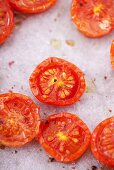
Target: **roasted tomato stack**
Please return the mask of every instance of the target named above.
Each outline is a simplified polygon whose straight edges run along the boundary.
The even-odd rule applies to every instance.
[[[84,122],[80,118],[75,115],[68,113],[59,113],[48,117],[44,120],[40,120],[39,109],[32,100],[28,97],[24,95],[16,93],[9,93],[5,94],[1,94],[0,97],[0,143],[5,146],[16,147],[21,146],[29,142],[35,137],[40,143],[45,150],[58,161],[65,162],[65,163],[72,162],[76,160],[82,156],[87,149],[90,143],[91,134],[88,128]],[[84,74],[78,67],[71,63],[62,59],[54,57],[50,57],[37,66],[33,72],[30,77],[30,86],[32,91],[36,98],[42,102],[53,105],[60,106],[64,106],[73,104],[79,100],[85,90],[85,83]]]
[[[93,153],[97,160],[109,167],[114,168],[114,117],[105,120],[98,125],[95,129],[93,133],[91,139],[91,134],[86,124],[77,116],[70,113],[65,112],[54,114],[50,116],[46,117],[46,119],[41,120],[39,112],[39,107],[28,97],[24,95],[16,93],[8,93],[0,95],[0,144],[11,147],[19,147],[24,145],[29,142],[33,139],[36,138],[47,153],[58,161],[66,163],[70,163],[80,158],[86,151],[89,146],[91,140],[91,149]],[[76,102],[78,102],[85,90],[85,81],[83,72],[79,68],[73,64],[69,62],[59,58],[54,57],[50,57],[37,66],[31,75],[29,81],[32,92],[39,101],[56,106],[64,106],[73,104]],[[112,43],[111,52],[112,57],[113,45]]]

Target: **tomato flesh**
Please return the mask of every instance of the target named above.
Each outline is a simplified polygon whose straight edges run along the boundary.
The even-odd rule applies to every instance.
[[[7,146],[14,147],[21,146],[32,140],[36,135],[38,133],[39,127],[39,123],[38,121],[40,116],[39,115],[39,109],[33,102],[30,98],[21,94],[13,93],[8,93],[6,94],[1,94],[0,97],[0,144],[6,145]]]
[[[43,12],[55,4],[57,0],[17,0],[19,1],[15,0],[9,0],[10,3],[13,8],[24,13],[38,13]]]
[[[52,115],[48,117],[46,121],[42,121],[40,126],[40,130],[39,134],[37,138],[38,139],[40,143],[47,152],[49,154],[53,157],[58,161],[65,162],[72,162],[81,157],[83,153],[87,150],[90,140],[91,135],[89,130],[85,124],[85,123],[76,116],[69,113],[60,113],[58,114]]]
[[[7,2],[4,0],[5,1],[1,0],[0,1],[0,44],[2,44],[8,37],[11,33],[13,29],[14,26],[13,15],[12,11],[11,11],[9,6]]]
[[[36,98],[42,102],[48,103],[49,104],[61,106],[62,105],[68,105],[72,104],[77,101],[78,101],[82,94],[84,93],[85,89],[85,85],[84,74],[74,65],[64,60],[58,58],[52,57],[50,58],[49,58],[40,64],[39,64],[30,77],[30,86],[33,93],[36,97]]]
[[[96,158],[97,159],[101,162],[110,167],[114,168],[114,117],[112,117],[110,118],[105,120],[98,125],[95,129],[92,136],[91,147],[93,153]]]
[[[114,70],[114,39],[112,42],[110,54],[112,67]]]
[[[76,24],[79,30],[80,31],[85,35],[89,37],[94,37],[92,38],[99,37],[100,37],[107,34],[113,29],[114,25],[114,1],[112,0],[94,0],[96,1],[90,0],[73,0],[72,3],[72,7],[71,11],[72,17],[73,22]]]

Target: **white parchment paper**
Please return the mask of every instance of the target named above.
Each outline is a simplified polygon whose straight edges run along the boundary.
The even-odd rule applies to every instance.
[[[0,93],[6,92],[10,90],[23,93],[31,97],[41,108],[41,116],[44,117],[51,114],[59,112],[64,111],[70,112],[76,114],[86,122],[88,126],[92,131],[99,122],[108,117],[114,115],[114,72],[111,68],[109,58],[110,43],[114,37],[114,32],[102,38],[98,39],[91,39],[87,38],[78,32],[74,24],[72,23],[70,13],[71,0],[60,0],[54,7],[46,12],[41,14],[28,17],[21,25],[16,28],[11,36],[7,41],[7,42],[0,47]],[[87,93],[82,96],[80,101],[73,105],[68,107],[54,107],[46,105],[37,101],[33,96],[29,88],[28,80],[30,75],[37,64],[49,56],[53,56],[60,57],[74,63],[81,69],[84,71],[87,77],[88,85]],[[37,142],[33,141],[22,148],[13,148],[15,149],[7,148],[3,149],[5,150],[0,150],[0,170],[66,170],[70,170],[74,169],[79,170],[92,170],[92,166],[96,166],[100,170],[101,165],[94,158],[89,150],[74,164],[65,164],[54,162],[48,162],[49,158],[45,152],[40,146]],[[69,46],[66,42],[66,40],[73,40],[76,44],[73,46]],[[104,167],[103,167],[103,170],[109,169]],[[56,39],[56,45],[54,44]]]

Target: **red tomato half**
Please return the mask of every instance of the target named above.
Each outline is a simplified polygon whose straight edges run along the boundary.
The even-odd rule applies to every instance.
[[[78,0],[72,0],[72,6],[71,13],[73,22],[76,24],[78,29],[85,35],[89,37],[94,37],[92,38],[99,37],[100,37],[109,33],[114,27],[114,0]]]
[[[53,157],[58,161],[68,163],[68,162],[72,162],[76,160],[82,156],[87,149],[89,145],[91,137],[91,134],[88,128],[84,122],[78,117],[75,115],[68,113],[58,113],[60,114],[55,114],[48,117],[46,121],[43,121],[41,122],[39,134],[37,138],[42,146],[46,151],[47,153]]]
[[[13,8],[21,12],[26,13],[38,13],[43,12],[55,4],[57,0],[17,0],[19,1],[15,0],[8,0]]]
[[[8,93],[4,94],[1,94],[0,97],[0,144],[11,147],[18,147],[23,145],[30,141],[35,137],[39,130],[39,120],[40,116],[39,113],[39,109],[36,105],[31,99],[24,95],[15,93]]]
[[[114,70],[114,39],[112,42],[110,53],[110,55],[112,67]]]
[[[91,148],[93,153],[97,160],[98,160],[104,164],[110,167],[114,168],[114,117],[110,117],[112,118],[109,118],[100,123],[95,129],[92,135]]]
[[[36,68],[30,77],[30,86],[33,93],[36,97],[40,101],[48,104],[61,106],[70,105],[79,100],[79,99],[84,92],[85,90],[85,84],[84,75],[81,70],[74,65],[64,60],[59,58],[58,58],[53,57],[49,58],[37,66]]]
[[[12,11],[11,11],[9,6],[7,2],[5,1],[7,0],[0,0],[0,44],[2,44],[8,37],[11,33],[13,29],[14,26],[13,15]]]

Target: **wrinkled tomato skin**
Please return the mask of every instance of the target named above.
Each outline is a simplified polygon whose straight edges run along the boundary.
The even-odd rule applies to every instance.
[[[38,140],[41,145],[49,155],[53,157],[57,161],[65,163],[70,163],[75,161],[81,157],[85,152],[89,146],[91,138],[91,134],[88,128],[84,122],[78,117],[75,115],[68,113],[64,112],[66,113],[62,113],[54,114],[50,116],[48,116],[46,120],[41,122],[40,127],[39,133],[36,138],[36,140]],[[70,140],[69,136],[70,134],[68,136],[69,139],[65,144],[64,141],[60,141],[59,139],[55,138],[55,143],[53,143],[53,140],[50,144],[47,139],[51,137],[49,135],[55,134],[62,131],[65,133],[65,129],[69,134],[70,132],[72,135],[73,130],[72,132],[71,130],[73,126],[78,126],[80,133],[78,134],[79,136],[80,143],[75,144],[70,143],[70,146],[68,143],[73,139],[71,138]],[[68,128],[63,128],[64,125],[63,125],[59,128],[53,126],[58,123],[62,122],[62,124],[66,124],[68,124],[64,126],[68,126],[70,127]],[[68,152],[68,153],[69,154],[62,153],[61,149],[60,151],[61,145],[64,147],[64,152]],[[70,120],[72,125],[69,126],[69,123]],[[51,124],[52,122],[52,128],[50,124]],[[48,132],[45,131],[48,130]],[[73,150],[77,149],[76,150],[76,151]],[[59,146],[58,144],[59,142]],[[69,152],[67,151],[71,151]],[[65,121],[66,119],[66,122]]]
[[[71,63],[63,59],[62,59],[55,57],[50,57],[37,66],[36,68],[31,75],[29,79],[29,82],[31,90],[34,96],[41,102],[43,102],[50,105],[59,106],[66,106],[71,105],[78,101],[85,91],[86,86],[85,81],[84,74],[78,67]],[[62,100],[57,98],[57,100],[55,95],[48,95],[50,96],[46,98],[42,97],[44,96],[41,91],[41,88],[39,86],[40,82],[39,77],[41,75],[46,71],[44,70],[51,68],[51,67],[55,69],[56,67],[61,68],[61,69],[66,68],[73,73],[71,73],[75,78],[75,84],[73,88],[71,96],[66,98],[67,99]],[[62,74],[62,71],[59,73]],[[48,86],[48,83],[45,85]],[[77,85],[76,83],[77,81]],[[68,71],[67,72],[68,74]]]
[[[47,10],[53,6],[55,5],[53,4],[55,4],[57,0],[48,0],[48,2],[43,3],[39,5],[34,4],[32,5],[26,5],[28,4],[22,5],[23,6],[16,4],[18,3],[14,1],[16,0],[8,0],[10,4],[12,7],[13,8],[18,11],[22,12],[23,13],[30,14],[34,14],[43,12]],[[24,0],[19,0],[22,1]]]
[[[101,122],[94,130],[92,135],[91,144],[91,149],[93,154],[96,159],[108,167],[113,168],[114,168],[114,122],[114,117],[111,117]],[[105,133],[105,134],[103,137],[102,135],[104,131]],[[108,153],[112,155],[113,155],[109,157]],[[102,143],[101,141],[102,138]]]
[[[104,36],[108,34],[112,31],[113,31],[114,27],[114,2],[113,0],[109,0],[107,1],[103,0],[99,1],[99,0],[94,1],[90,0],[72,0],[71,13],[73,23],[77,26],[78,30],[86,36],[86,37],[91,38],[98,38]],[[99,9],[101,6],[101,12]]]
[[[35,137],[39,131],[40,119],[40,112],[39,114],[40,109],[39,108],[29,97],[22,94],[16,93],[7,93],[3,94],[0,94],[0,144],[1,144],[8,147],[20,147],[26,144],[35,138]]]
[[[110,56],[112,68],[114,69],[114,41],[113,39],[110,51]]]
[[[14,17],[9,5],[6,0],[2,1],[4,0],[0,0],[0,7],[3,11],[3,13],[5,9],[6,15],[6,21],[3,20],[4,23],[5,21],[4,26],[1,26],[0,24],[0,31],[1,29],[0,38],[0,45],[3,44],[10,35],[12,33],[14,26]],[[0,20],[1,21],[2,21],[1,17]]]

